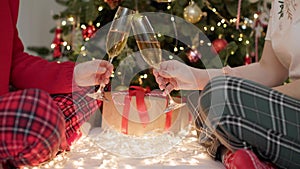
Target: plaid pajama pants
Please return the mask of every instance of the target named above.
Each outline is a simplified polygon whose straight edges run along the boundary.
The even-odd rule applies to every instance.
[[[9,93],[0,97],[0,163],[4,163],[7,162],[17,167],[25,166],[34,166],[51,159],[60,151],[68,149],[71,142],[78,137],[80,125],[89,119],[91,114],[99,108],[101,102],[99,102],[84,96],[88,91],[73,92],[72,94],[50,96],[48,93],[37,89],[26,89]]]
[[[200,110],[196,119],[200,119],[198,126],[203,132],[199,136],[200,142],[210,140],[211,144],[208,148],[208,151],[214,158],[220,144],[234,151],[241,148],[250,148],[262,159],[272,162],[280,168],[296,169],[300,169],[300,101],[261,85],[248,80],[228,76],[223,78],[223,76],[212,79],[202,92],[199,100]]]

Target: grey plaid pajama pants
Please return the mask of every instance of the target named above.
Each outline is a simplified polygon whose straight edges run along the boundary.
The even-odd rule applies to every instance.
[[[201,93],[199,101],[200,108],[195,118],[197,126],[201,131],[199,135],[200,143],[209,142],[208,147],[208,151],[214,158],[219,148],[221,144],[233,151],[242,148],[252,149],[261,159],[269,161],[281,168],[296,169],[300,169],[300,101],[273,90],[264,86],[248,80],[227,76],[221,76],[212,79],[208,85],[204,89]]]

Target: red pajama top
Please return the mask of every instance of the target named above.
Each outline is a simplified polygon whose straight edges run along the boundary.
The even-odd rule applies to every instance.
[[[11,84],[15,87],[19,89],[30,88],[38,88],[46,91],[52,94],[57,93],[67,93],[72,92],[72,83],[74,63],[72,62],[67,62],[59,64],[55,62],[49,62],[39,57],[32,56],[24,52],[24,48],[22,43],[18,35],[18,32],[16,27],[18,15],[19,4],[19,0],[0,0],[0,24],[1,22],[0,31],[0,96],[8,92],[9,90],[9,84]]]

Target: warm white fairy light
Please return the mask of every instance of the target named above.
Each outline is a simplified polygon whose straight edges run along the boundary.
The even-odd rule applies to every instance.
[[[140,79],[147,79],[148,77],[148,75],[146,74],[142,74],[144,75],[140,75]]]
[[[126,165],[125,164],[124,169],[134,169],[137,168],[130,165]]]
[[[54,165],[54,161],[56,161],[54,160],[52,162],[51,160],[48,164],[50,165],[48,166],[53,166]]]
[[[67,25],[67,21],[63,20],[61,23],[62,27],[63,26]]]
[[[174,56],[173,55],[169,55],[169,59],[174,59]]]
[[[54,49],[56,46],[57,45],[53,43],[50,45],[51,49]]]
[[[112,73],[110,77],[113,78],[115,77],[114,73]]]
[[[101,25],[101,23],[99,21],[97,24],[96,22],[96,27],[100,27]]]
[[[206,31],[208,30],[208,29],[205,25],[203,29]]]
[[[169,163],[170,166],[174,166],[178,165],[178,162],[175,160],[170,160]]]
[[[74,23],[74,19],[75,20],[73,16],[72,16],[67,19],[67,20],[72,23],[73,21]]]
[[[245,30],[247,27],[247,26],[248,25],[244,24],[240,27]]]
[[[66,47],[67,50],[71,50],[71,46],[69,45],[67,46]]]
[[[172,15],[171,20],[173,23],[175,20],[175,19]]]
[[[212,26],[210,29],[212,31],[216,30],[214,29],[216,28]]]
[[[223,24],[223,27],[226,28],[227,28],[227,24]]]
[[[195,130],[191,130],[191,134],[193,135],[197,135],[197,131]],[[191,137],[190,140],[192,139]]]
[[[86,25],[82,24],[81,27],[82,29],[86,29]]]
[[[201,46],[202,45],[204,44],[204,40],[200,40],[199,42]]]
[[[233,18],[232,21],[234,24],[237,20],[237,18]]]
[[[98,9],[98,11],[102,11],[104,9],[103,6],[99,6]]]
[[[68,43],[65,41],[61,44],[63,44],[63,46],[67,46]]]
[[[92,159],[99,160],[103,159],[104,155],[103,157],[103,153],[98,153],[97,155],[90,157]]]
[[[179,47],[180,50],[184,50],[184,47]]]
[[[248,45],[251,43],[249,42],[251,41],[247,40],[244,42]]]
[[[178,52],[178,48],[175,46],[174,48],[174,52]]]
[[[183,151],[187,151],[187,148],[185,147],[181,147],[180,150]]]
[[[148,74],[144,74],[144,79],[147,79],[148,78]]]
[[[79,158],[78,160],[73,161],[73,163],[74,165],[80,167],[78,166],[83,166],[84,165],[84,161],[83,158]]]

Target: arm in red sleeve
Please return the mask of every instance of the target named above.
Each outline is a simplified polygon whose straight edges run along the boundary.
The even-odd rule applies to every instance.
[[[13,56],[11,74],[11,82],[15,87],[20,89],[29,88],[38,88],[46,91],[51,94],[64,93],[68,93],[72,92],[73,82],[73,72],[75,63],[71,62],[58,63],[54,62],[50,62],[42,58],[30,55],[24,52],[24,48],[22,43],[18,36],[17,29],[15,32],[13,52]]]

